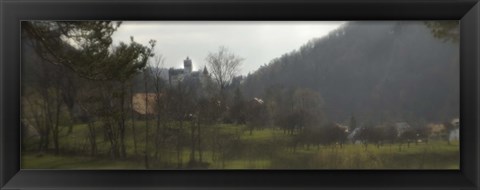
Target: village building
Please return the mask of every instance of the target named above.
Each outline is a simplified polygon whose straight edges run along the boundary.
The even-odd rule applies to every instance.
[[[459,118],[456,118],[452,120],[451,123],[454,127],[454,129],[450,131],[449,136],[449,141],[458,141],[460,137],[460,122]]]
[[[157,101],[161,96],[161,94],[151,93],[137,93],[132,96],[132,108],[135,113],[142,115],[152,115],[156,113],[155,106]]]

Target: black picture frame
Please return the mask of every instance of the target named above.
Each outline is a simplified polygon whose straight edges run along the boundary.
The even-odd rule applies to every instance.
[[[109,1],[105,0],[63,0],[0,0],[0,55],[1,59],[0,73],[0,189],[147,189],[208,189],[212,188],[231,189],[413,189],[480,189],[479,103],[480,5],[479,0],[355,0],[222,0],[157,0],[153,1],[147,0],[138,1],[124,0]],[[460,111],[460,118],[462,125],[460,133],[461,157],[460,170],[266,170],[168,170],[164,171],[134,170],[20,170],[20,20],[457,20],[461,20]]]

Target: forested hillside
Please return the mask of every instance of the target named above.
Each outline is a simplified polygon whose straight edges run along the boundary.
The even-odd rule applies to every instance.
[[[264,97],[270,94],[280,94],[294,87],[301,87],[315,90],[320,93],[323,100],[323,109],[329,120],[346,121],[353,115],[363,121],[389,122],[394,121],[420,121],[439,122],[449,118],[459,117],[459,44],[454,42],[448,42],[434,37],[428,27],[423,22],[351,22],[332,32],[328,36],[310,41],[298,50],[285,54],[265,65],[255,72],[248,75],[242,87],[245,94],[251,97]]]

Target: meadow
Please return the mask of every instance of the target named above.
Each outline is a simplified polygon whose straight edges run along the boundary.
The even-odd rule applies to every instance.
[[[279,129],[267,128],[254,130],[251,135],[244,125],[218,124],[219,125],[204,126],[202,155],[195,154],[201,157],[201,162],[205,163],[203,167],[194,169],[459,169],[459,141],[449,143],[444,140],[431,140],[427,143],[413,143],[409,145],[395,143],[378,146],[352,142],[348,142],[342,146],[337,145],[299,146],[295,147],[291,146],[292,136]],[[131,127],[127,128],[126,138],[127,158],[115,159],[108,155],[109,145],[100,134],[97,138],[98,156],[89,156],[81,153],[89,151],[87,124],[74,125],[69,135],[66,127],[60,136],[61,154],[57,155],[50,152],[37,152],[34,147],[37,140],[34,136],[24,140],[24,147],[30,147],[23,150],[21,169],[144,169],[145,131],[145,123],[138,121],[135,127],[135,133]],[[189,169],[187,165],[192,152],[187,144],[183,144],[180,149],[176,149],[167,143],[158,146],[151,143],[147,145],[151,148],[150,161],[150,169]],[[149,138],[155,138],[152,133]],[[134,138],[137,142],[135,146]]]

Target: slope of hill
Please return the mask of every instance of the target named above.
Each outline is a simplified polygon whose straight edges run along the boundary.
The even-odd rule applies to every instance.
[[[346,121],[353,113],[356,117],[366,120],[396,121],[402,120],[446,121],[459,116],[459,44],[447,42],[434,38],[428,28],[421,22],[351,22],[332,32],[328,36],[310,41],[298,50],[284,55],[272,61],[247,77],[242,87],[248,96],[265,97],[265,90],[273,87],[282,88],[300,87],[313,89],[319,92],[324,100],[324,106],[325,112],[330,119],[338,121]]]

